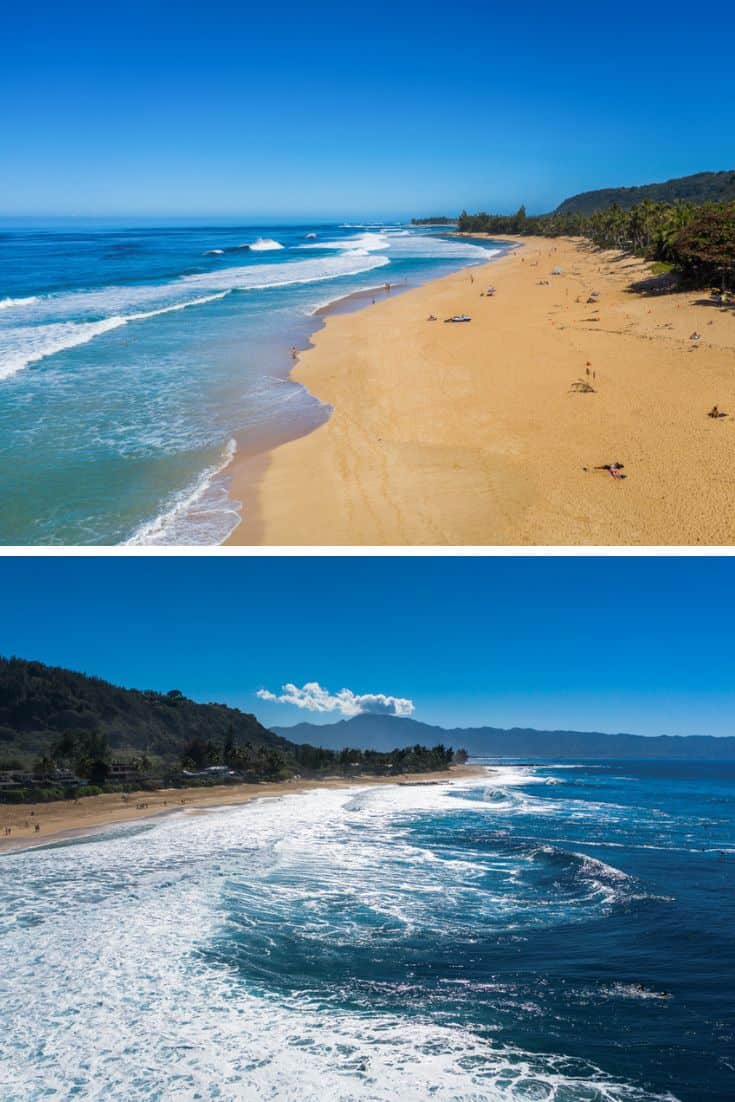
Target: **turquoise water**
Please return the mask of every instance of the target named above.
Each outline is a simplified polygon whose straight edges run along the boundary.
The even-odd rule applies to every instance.
[[[70,227],[0,227],[0,544],[220,543],[240,519],[219,472],[237,447],[257,452],[319,425],[329,411],[288,378],[291,346],[304,347],[319,322],[314,310],[342,296],[389,282],[402,288],[488,258],[501,248],[399,227],[318,226],[125,228],[77,225]]]
[[[540,1102],[728,1102],[735,1094],[733,983],[735,968],[735,771],[732,763],[600,762],[501,767],[485,775],[440,786],[328,789],[209,813],[189,813],[0,859],[0,1062],[4,1069],[3,1102],[29,1102],[46,1097],[120,1100],[225,1099],[342,1102]]]

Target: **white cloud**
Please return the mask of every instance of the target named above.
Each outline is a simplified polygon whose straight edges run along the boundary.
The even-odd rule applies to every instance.
[[[414,705],[411,700],[382,694],[356,694],[348,689],[342,689],[333,694],[316,682],[306,683],[300,688],[291,683],[283,684],[280,695],[265,689],[258,690],[256,696],[265,701],[291,704],[301,709],[314,712],[337,712],[347,717],[352,717],[362,713],[380,714],[409,717],[414,711]]]

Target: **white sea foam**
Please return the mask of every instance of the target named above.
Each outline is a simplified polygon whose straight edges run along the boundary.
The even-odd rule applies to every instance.
[[[302,244],[297,247],[302,250],[337,250],[354,253],[359,251],[366,255],[371,252],[381,251],[390,248],[390,239],[387,234],[376,232],[367,232],[361,234],[334,240],[329,240],[307,244]]]
[[[227,482],[222,476],[237,452],[236,440],[231,439],[226,446],[219,462],[209,467],[191,484],[166,502],[161,513],[138,527],[125,542],[125,546],[184,545],[215,546],[223,542],[240,523],[239,503],[229,498]]]
[[[337,250],[349,253],[368,253],[388,251],[397,259],[456,259],[480,262],[488,260],[502,251],[498,248],[489,248],[457,238],[447,238],[401,230],[386,228],[367,230],[363,233],[337,239],[298,245],[299,250]]]
[[[222,298],[228,292],[224,292],[124,316],[116,315],[94,322],[61,322],[40,326],[15,327],[5,331],[0,331],[0,379],[9,377],[28,365],[67,349],[81,345],[104,333],[114,330],[132,321],[142,320]]]
[[[86,343],[101,334],[117,328],[126,323],[126,319],[118,316],[113,316],[97,322],[84,323],[74,322],[61,322],[39,327],[18,327],[0,335],[0,379],[9,377],[30,364],[69,348]]]
[[[279,986],[279,964],[288,967],[288,931],[298,944],[338,962],[341,944],[349,953],[360,941],[387,949],[392,927],[423,933],[426,916],[463,915],[472,926],[485,904],[485,885],[472,889],[475,861],[454,862],[414,842],[404,826],[406,814],[455,807],[464,785],[328,790],[110,831],[95,840],[5,857],[0,865],[0,992],[3,1002],[0,1060],[4,1066],[3,1102],[34,1102],[53,1093],[103,1102],[139,1102],[152,1098],[301,1102],[423,1102],[430,1097],[438,1102],[570,1102],[651,1102],[655,1095],[563,1054],[530,1053],[484,1039],[461,1025],[370,1007],[350,1009],[300,976]],[[253,937],[264,978],[256,979],[238,961]]]
[[[10,309],[25,306],[37,301],[37,296],[28,296],[26,297],[17,298],[7,297],[0,300],[0,310]]]
[[[162,285],[147,286],[110,286],[100,290],[69,292],[40,296],[30,305],[23,325],[4,324],[0,328],[0,379],[8,377],[30,364],[69,348],[86,343],[95,337],[133,321],[143,320],[165,313],[211,302],[233,291],[251,291],[324,281],[365,272],[389,263],[387,256],[355,257],[344,255],[279,264],[224,268],[219,271],[186,276]]]
[[[629,984],[620,982],[611,984],[603,989],[605,993],[613,997],[643,1000],[662,1000],[671,996],[666,992],[648,988],[638,983],[634,984]],[[600,994],[597,991],[592,994]]]

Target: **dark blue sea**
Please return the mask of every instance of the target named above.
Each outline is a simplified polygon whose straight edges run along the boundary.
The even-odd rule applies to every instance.
[[[731,763],[613,762],[490,766],[482,774],[438,785],[324,789],[202,814],[192,812],[0,858],[0,1060],[4,1073],[3,1102],[72,1098],[118,1100],[225,1099],[348,1102],[355,1100],[566,1102],[729,1102],[735,1095],[735,766]]]

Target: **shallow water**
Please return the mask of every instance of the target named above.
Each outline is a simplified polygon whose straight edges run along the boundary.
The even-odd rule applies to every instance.
[[[398,227],[319,226],[121,228],[117,227],[0,227],[0,544],[219,543],[239,521],[220,472],[237,441],[250,452],[265,449],[322,423],[329,411],[289,379],[291,346],[304,347],[319,322],[313,312],[334,298],[388,282],[407,287],[497,254],[500,248]]]
[[[734,1095],[732,986],[735,957],[735,771],[730,764],[613,763],[501,768],[492,774],[439,786],[324,790],[203,814],[190,813],[0,859],[0,992],[4,1013],[0,1057],[7,1071],[6,1102],[41,1098],[367,1100],[552,1100],[560,1102],[678,1099],[682,1102],[724,1102]]]

